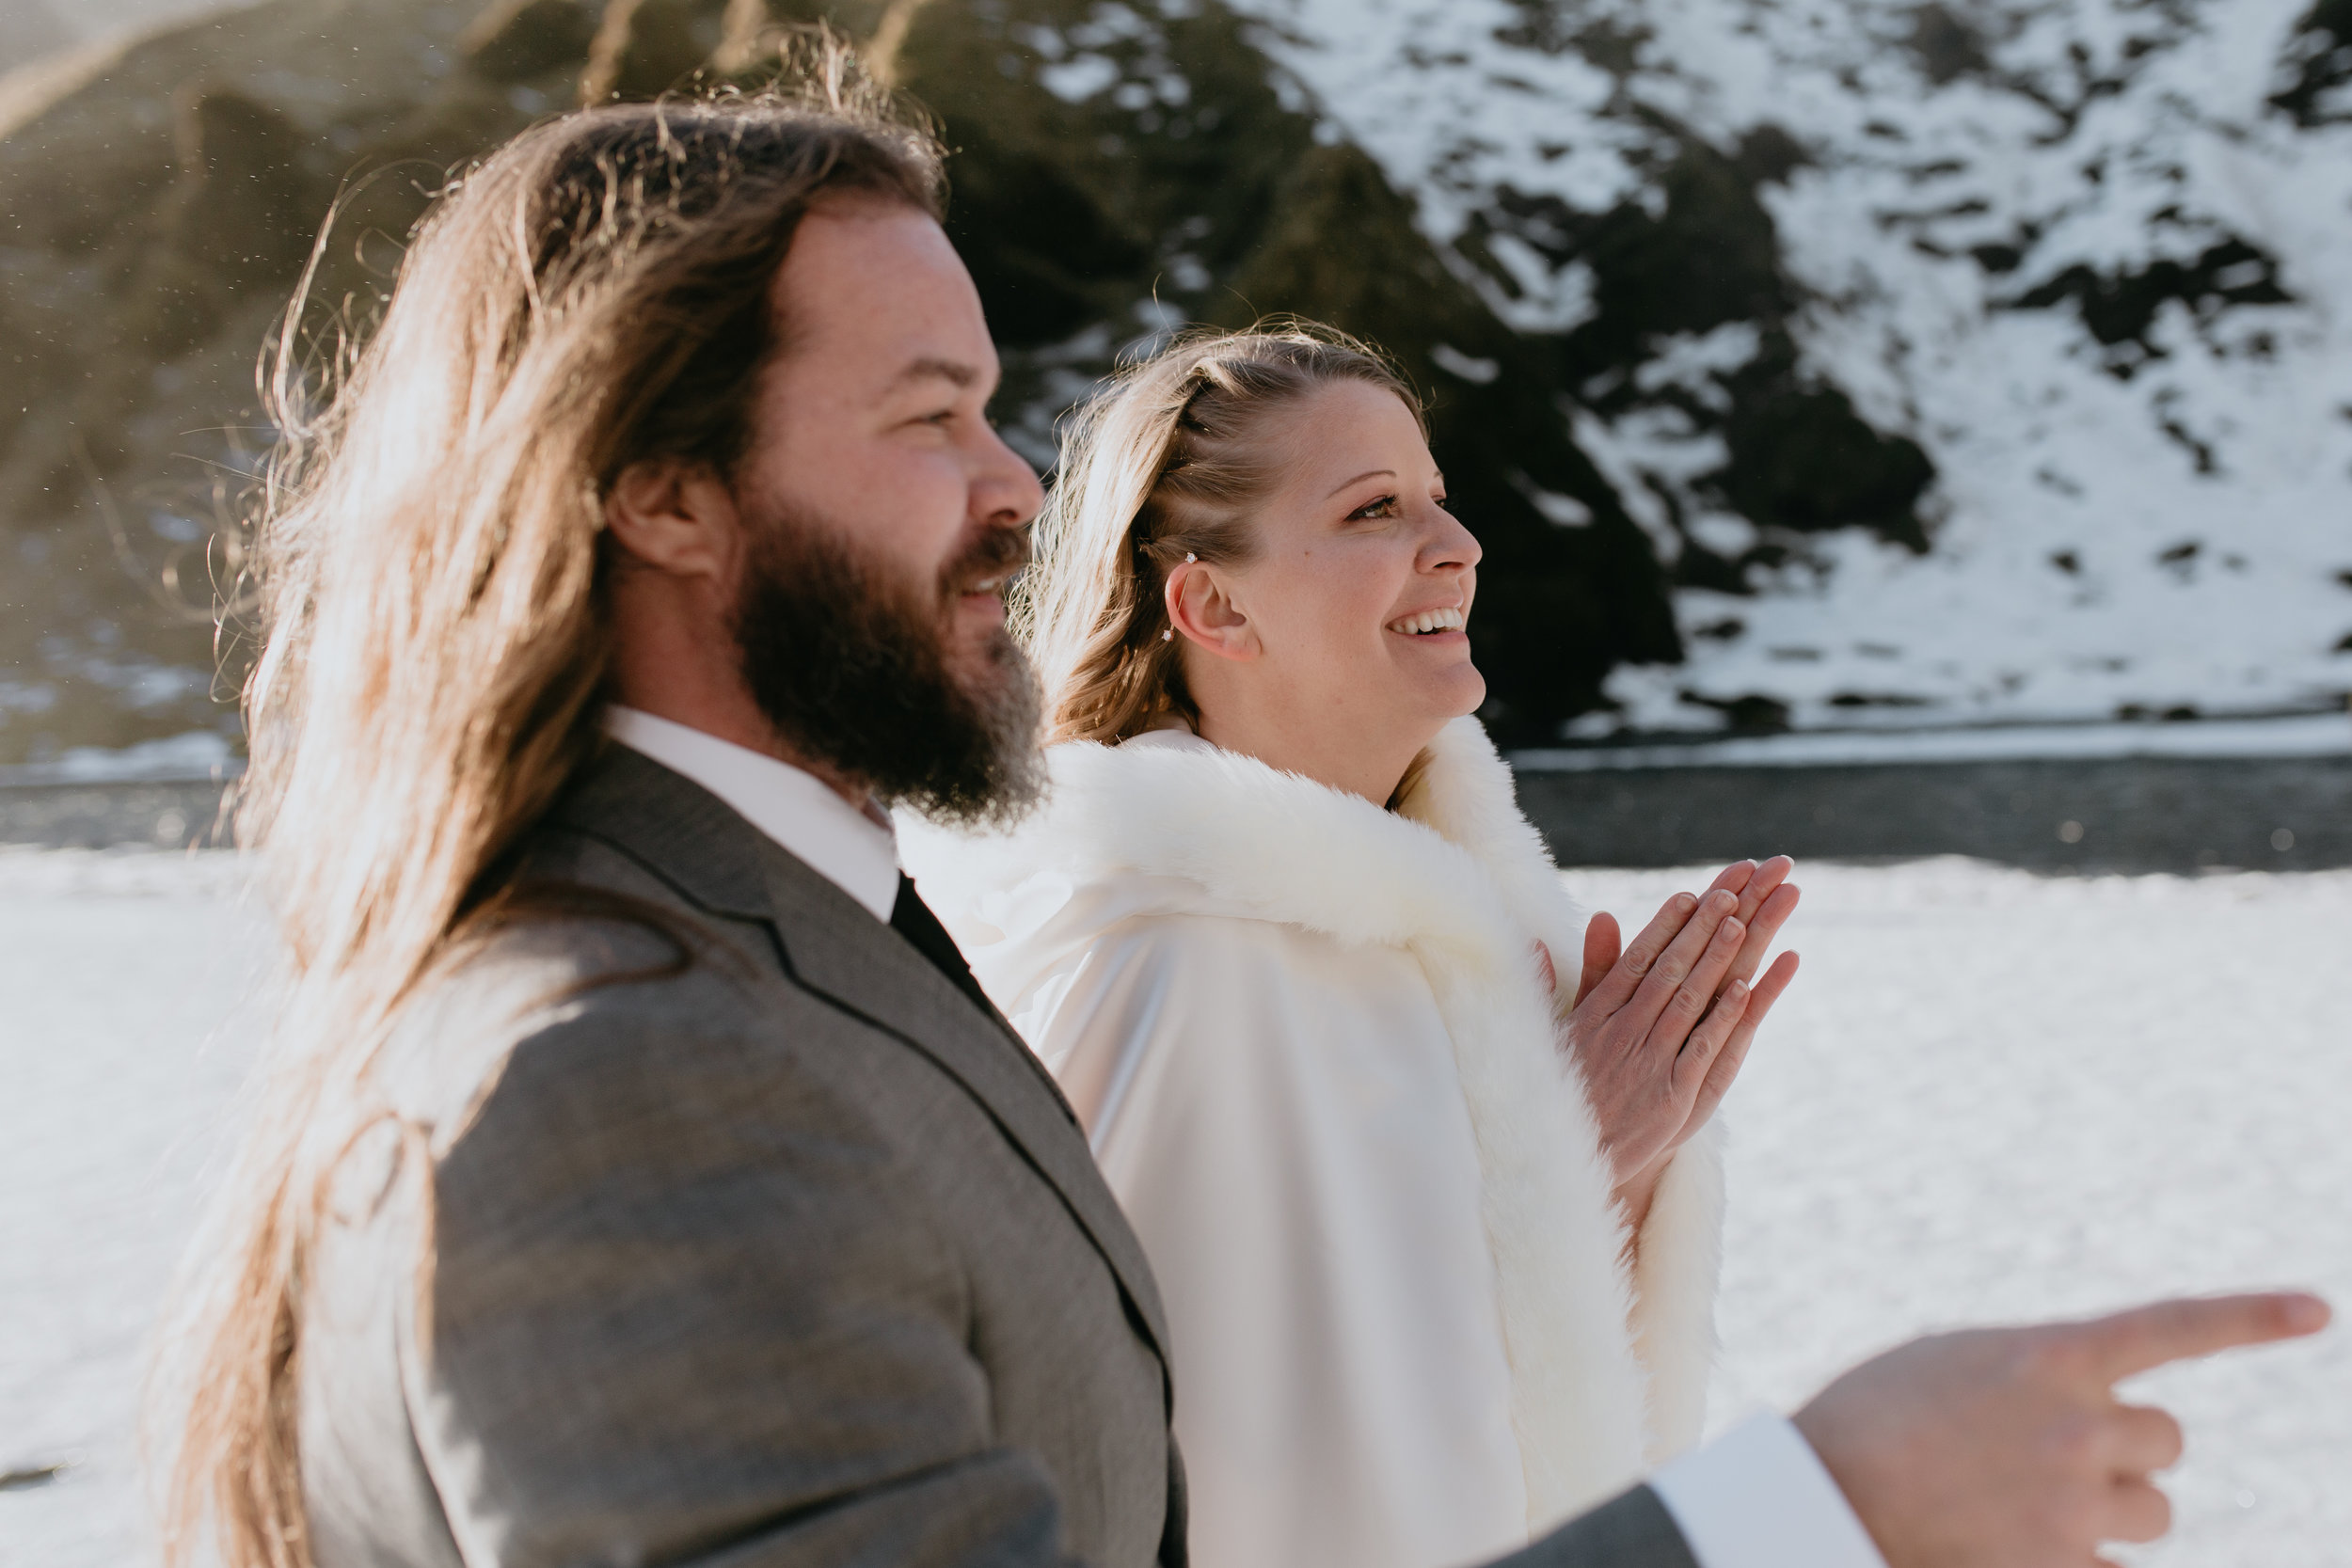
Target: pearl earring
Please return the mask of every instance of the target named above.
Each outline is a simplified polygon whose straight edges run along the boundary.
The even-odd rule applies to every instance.
[[[1184,559],[1187,563],[1192,563],[1197,562],[1198,559],[1197,554],[1188,551]]]
[[[1163,630],[1163,641],[1172,641],[1172,628]]]

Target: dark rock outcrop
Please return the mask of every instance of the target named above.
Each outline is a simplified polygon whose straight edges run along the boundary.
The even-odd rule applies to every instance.
[[[2269,101],[2307,128],[2352,119],[2352,0],[2317,0],[2297,24],[2280,67],[2287,83]]]

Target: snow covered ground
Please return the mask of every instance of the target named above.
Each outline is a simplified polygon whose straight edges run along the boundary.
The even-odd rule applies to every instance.
[[[2352,924],[2352,874],[2053,880],[1948,860],[1882,868],[1811,866],[1793,939],[1807,967],[1761,1043],[1734,1101],[1735,1180],[1716,1420],[1796,1400],[1846,1361],[1917,1331],[1963,1321],[2091,1311],[2158,1292],[2275,1282],[2315,1285],[2352,1307],[2352,1144],[2338,1132],[2352,1096],[2352,1037],[2338,981]],[[0,1470],[78,1459],[53,1483],[0,1492],[0,1562],[30,1568],[120,1568],[142,1561],[129,1428],[140,1338],[185,1229],[250,1037],[232,1022],[264,947],[226,858],[0,850]],[[2147,1386],[2188,1418],[2193,1452],[2174,1482],[2182,1531],[2140,1564],[2320,1568],[2352,1537],[2352,1332],[2157,1376]],[[1671,873],[1582,872],[1573,881],[1587,902],[1633,919],[1689,879]]]
[[[247,1061],[244,1038],[227,1029],[265,950],[259,924],[235,897],[236,877],[228,856],[0,849],[0,1473],[71,1463],[50,1484],[0,1491],[0,1560],[14,1568],[122,1568],[145,1560],[131,1431],[145,1335],[198,1204],[199,1180]]]
[[[1730,1105],[1733,1190],[1722,1323],[1724,1351],[1710,1414],[1720,1425],[1760,1403],[1787,1407],[1854,1357],[1920,1332],[1971,1322],[2093,1313],[2153,1295],[2267,1285],[2311,1285],[2352,1309],[2352,1144],[2342,1132],[2352,1099],[2352,1028],[2341,997],[2352,921],[2352,874],[2056,879],[1949,859],[1883,868],[1801,867],[1806,899],[1788,935],[1804,969],[1762,1037]],[[2135,1562],[2312,1568],[2340,1563],[2352,1530],[2352,1335],[2339,1329],[2316,1341],[2158,1373],[2138,1387],[2187,1421],[2191,1455],[2173,1481],[2179,1532]],[[1645,917],[1688,875],[1578,873],[1570,883],[1589,905]]]

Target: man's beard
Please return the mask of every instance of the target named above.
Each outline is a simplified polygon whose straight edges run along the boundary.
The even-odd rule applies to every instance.
[[[1028,558],[1025,534],[994,528],[929,585],[911,584],[859,558],[825,520],[771,503],[754,514],[755,538],[734,625],[746,679],[757,705],[791,747],[867,787],[885,805],[906,804],[933,820],[973,826],[1008,825],[1026,812],[1043,793],[1040,688],[1025,657],[1006,630],[995,628],[981,649],[981,673],[959,682],[946,644],[961,593],[989,577],[1008,577]]]

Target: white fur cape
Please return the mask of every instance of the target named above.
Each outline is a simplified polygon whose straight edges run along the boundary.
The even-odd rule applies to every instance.
[[[1051,750],[1052,791],[1047,807],[1011,834],[965,838],[914,822],[902,823],[902,858],[1001,1004],[1018,1016],[1029,978],[993,958],[1009,928],[1036,924],[1026,909],[1073,907],[1072,893],[1092,883],[1147,889],[1082,917],[1098,924],[1156,913],[1206,914],[1295,926],[1355,945],[1406,950],[1418,961],[1448,1036],[1476,1148],[1478,1202],[1491,1260],[1531,1534],[1602,1499],[1699,1436],[1712,1349],[1722,1207],[1722,1167],[1713,1128],[1683,1148],[1665,1177],[1627,1278],[1624,1225],[1582,1085],[1557,1042],[1581,950],[1583,924],[1537,833],[1518,808],[1511,773],[1473,720],[1449,724],[1398,812],[1205,744],[1063,745]],[[1547,994],[1531,941],[1547,944],[1562,979],[1559,996]]]

